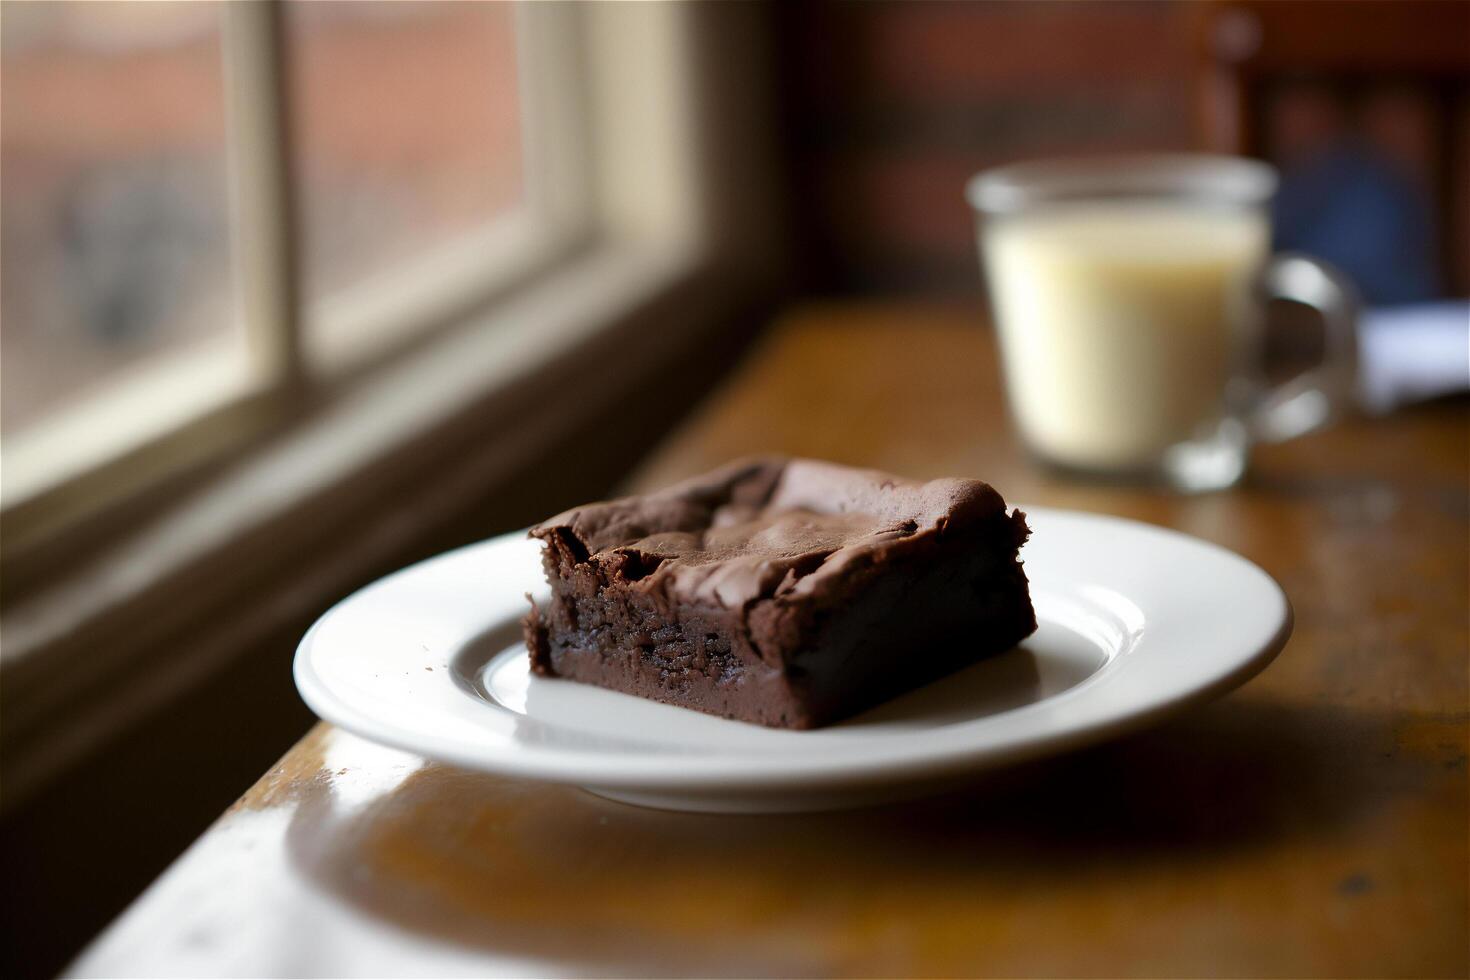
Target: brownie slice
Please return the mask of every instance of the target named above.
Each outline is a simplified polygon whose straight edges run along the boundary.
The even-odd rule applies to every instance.
[[[652,494],[574,508],[535,527],[529,533],[544,542],[544,565],[553,595],[543,610],[534,607],[524,623],[532,670],[736,719],[784,728],[811,728],[831,723],[1018,643],[1037,627],[1018,553],[1029,532],[1022,512],[1009,513],[1001,496],[985,483],[957,478],[915,483],[877,472],[800,459],[760,458],[739,462]]]

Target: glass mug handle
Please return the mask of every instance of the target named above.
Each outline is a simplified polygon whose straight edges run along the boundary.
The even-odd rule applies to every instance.
[[[1286,441],[1319,428],[1348,412],[1353,403],[1358,363],[1357,322],[1359,303],[1356,291],[1347,278],[1328,263],[1298,253],[1283,253],[1270,258],[1259,280],[1260,301],[1283,300],[1298,302],[1318,312],[1324,323],[1324,350],[1322,363],[1264,392],[1250,415],[1253,439],[1269,443]]]

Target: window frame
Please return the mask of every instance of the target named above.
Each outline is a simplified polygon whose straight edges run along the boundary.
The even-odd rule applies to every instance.
[[[329,296],[307,309],[301,284],[301,221],[296,205],[289,82],[290,56],[284,0],[265,0],[220,7],[234,294],[241,327],[232,337],[165,354],[137,366],[31,427],[7,437],[0,477],[0,537],[7,543],[0,567],[27,568],[31,558],[106,510],[119,507],[182,472],[270,437],[343,385],[436,336],[585,248],[596,233],[586,147],[587,117],[579,59],[556,56],[581,47],[581,17],[567,4],[517,4],[515,22],[526,197],[514,213],[397,269]]]
[[[0,734],[7,749],[3,813],[89,759],[106,757],[111,739],[246,660],[273,677],[286,669],[282,636],[376,574],[415,558],[446,522],[478,515],[490,494],[515,497],[549,445],[594,435],[671,378],[714,379],[743,334],[782,292],[785,266],[771,107],[773,79],[740,70],[769,56],[764,8],[739,4],[536,4],[570,31],[587,115],[580,130],[589,181],[580,208],[591,219],[588,240],[526,282],[496,293],[376,366],[358,366],[244,407],[266,417],[198,419],[198,426],[242,424],[240,434],[185,440],[168,466],[144,455],[117,461],[140,469],[91,472],[112,495],[101,507],[68,509],[58,532],[26,551],[5,535],[0,596]],[[575,468],[557,478],[577,483]]]

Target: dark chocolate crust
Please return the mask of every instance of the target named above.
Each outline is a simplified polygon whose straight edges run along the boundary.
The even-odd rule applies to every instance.
[[[838,720],[1019,642],[1036,628],[1018,552],[1029,533],[1022,513],[1009,513],[999,494],[980,481],[953,479],[916,483],[881,473],[807,460],[760,458],[738,462],[656,493],[574,508],[530,530],[545,546],[544,563],[553,594],[544,611],[534,609],[524,625],[533,671],[544,676],[560,676],[733,718],[779,727],[810,728]]]

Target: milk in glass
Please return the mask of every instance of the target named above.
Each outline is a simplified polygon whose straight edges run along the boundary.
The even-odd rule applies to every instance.
[[[1060,203],[985,221],[982,244],[1001,342],[1012,409],[1023,435],[1044,458],[1080,467],[1123,470],[1151,465],[1170,446],[1206,435],[1224,416],[1226,384],[1237,370],[1249,332],[1249,281],[1268,256],[1269,226],[1262,210],[1164,201]]]

